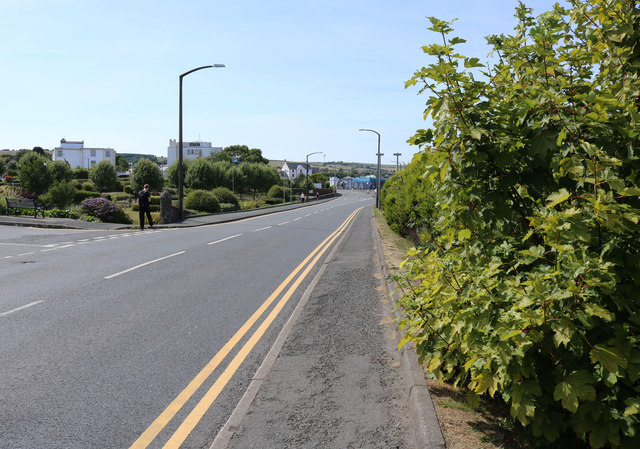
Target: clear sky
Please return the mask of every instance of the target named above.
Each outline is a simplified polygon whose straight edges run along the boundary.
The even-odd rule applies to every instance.
[[[427,97],[403,86],[416,70],[430,62],[420,47],[436,41],[437,36],[428,30],[427,15],[447,20],[457,18],[455,35],[468,39],[461,52],[484,60],[489,51],[483,36],[511,32],[515,26],[514,9],[518,0],[126,0],[0,0],[0,149],[55,148],[62,138],[85,141],[87,147],[111,147],[119,153],[143,153],[166,157],[169,140],[178,138],[178,76],[188,70],[208,64],[226,64],[226,68],[200,70],[183,78],[184,141],[202,140],[222,147],[238,144],[261,149],[265,158],[304,161],[308,152],[324,152],[310,157],[310,161],[376,162],[377,135],[357,130],[370,127],[381,134],[382,163],[396,162],[393,153],[402,152],[401,161],[409,162],[417,149],[405,143],[416,129],[430,126],[421,119]],[[550,9],[555,0],[527,0],[536,15]]]

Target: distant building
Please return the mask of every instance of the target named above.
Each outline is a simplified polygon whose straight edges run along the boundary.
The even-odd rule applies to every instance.
[[[60,146],[53,149],[53,161],[65,161],[69,163],[72,168],[80,167],[89,169],[104,160],[109,161],[115,168],[116,164],[116,151],[110,148],[84,148],[84,141],[68,141],[63,138],[60,142]]]
[[[289,162],[285,162],[282,167],[280,171],[282,176],[291,180],[292,181],[301,175],[307,175],[307,163]],[[319,172],[319,169],[310,167],[309,168],[310,175]]]
[[[214,153],[222,151],[222,147],[212,147],[212,142],[183,142],[183,160],[190,160],[195,159],[198,157],[206,157]],[[167,165],[170,166],[179,159],[178,151],[179,152],[178,144],[176,139],[170,139],[167,156]]]

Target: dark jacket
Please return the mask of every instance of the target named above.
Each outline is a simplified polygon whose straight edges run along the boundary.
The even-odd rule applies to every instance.
[[[149,209],[150,203],[150,192],[148,191],[141,190],[138,194],[138,200],[139,206],[141,210],[145,210]]]

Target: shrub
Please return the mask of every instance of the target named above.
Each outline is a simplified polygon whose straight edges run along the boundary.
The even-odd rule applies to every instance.
[[[594,448],[640,448],[640,290],[640,182],[635,152],[640,134],[638,106],[640,19],[635,3],[622,0],[574,0],[571,8],[557,7],[535,19],[521,2],[517,10],[518,24],[515,36],[492,36],[487,39],[497,56],[494,66],[483,70],[489,81],[472,76],[479,59],[460,56],[455,47],[464,40],[450,37],[451,24],[431,17],[431,30],[437,32],[439,43],[423,47],[434,63],[417,71],[406,85],[419,85],[429,94],[425,116],[433,119],[433,129],[418,130],[410,142],[427,147],[414,160],[427,186],[421,189],[433,206],[422,224],[424,248],[410,252],[414,257],[404,264],[407,276],[397,277],[404,293],[400,303],[407,315],[402,324],[406,333],[403,341],[414,340],[419,355],[433,375],[467,389],[470,402],[485,394],[506,401],[514,419],[553,442],[563,437],[585,441]]]
[[[127,194],[131,195],[133,194],[133,190],[131,185],[127,184],[123,186],[123,192],[127,193]]]
[[[212,190],[213,195],[217,198],[220,203],[224,203],[231,204],[236,206],[240,205],[238,199],[231,190],[225,187],[218,187]]]
[[[119,183],[117,178],[117,174],[114,167],[110,161],[104,160],[92,167],[89,173],[89,177],[99,192],[110,190],[116,190],[116,186],[119,190]]]
[[[64,208],[73,202],[77,192],[72,183],[66,181],[58,182],[47,191],[47,193],[41,196],[40,200],[49,206],[53,206],[59,208]]]
[[[283,199],[283,189],[284,191],[285,197],[285,201],[290,201],[290,189],[286,189],[285,191],[281,185],[274,185],[269,189],[268,193],[268,197],[275,199],[278,199],[281,203]]]
[[[81,205],[81,210],[88,215],[99,219],[104,222],[111,222],[115,216],[117,208],[112,202],[104,198],[91,198],[83,201]]]
[[[131,221],[124,211],[116,207],[116,205],[110,201],[104,198],[92,198],[83,201],[80,207],[81,211],[87,215],[98,219],[103,222],[108,222],[130,224]]]
[[[73,203],[78,204],[89,198],[94,198],[99,196],[100,195],[96,192],[83,190],[78,190],[74,193],[73,202]]]
[[[160,168],[152,161],[146,158],[141,158],[136,163],[133,170],[133,174],[131,178],[131,184],[134,192],[140,192],[145,184],[149,184],[151,191],[161,191],[164,181]]]
[[[62,218],[79,219],[81,215],[71,210],[65,209],[52,209],[45,211],[45,216],[52,218]]]
[[[185,199],[185,207],[193,210],[211,213],[219,212],[220,208],[220,205],[218,200],[211,192],[203,190],[195,190],[190,192]]]
[[[34,152],[28,152],[22,156],[19,163],[20,165],[20,185],[27,190],[37,194],[45,193],[51,185],[53,177],[51,171],[47,169],[46,163],[50,161]]]
[[[81,167],[77,167],[72,170],[74,179],[79,180],[85,180],[89,179],[89,170],[86,168]]]

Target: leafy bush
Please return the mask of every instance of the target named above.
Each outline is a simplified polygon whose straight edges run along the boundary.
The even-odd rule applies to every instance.
[[[114,190],[119,190],[120,187],[115,168],[110,161],[103,160],[89,170],[89,177],[99,192]]]
[[[133,190],[131,185],[128,184],[123,186],[123,192],[127,193],[127,194],[131,195],[133,194]]]
[[[417,131],[411,142],[428,148],[411,162],[425,181],[411,201],[423,195],[429,206],[417,219],[424,247],[411,253],[413,257],[403,265],[408,274],[396,277],[403,294],[405,341],[412,340],[433,374],[467,388],[471,403],[484,394],[499,397],[509,405],[513,418],[549,440],[577,437],[594,447],[640,448],[640,301],[636,298],[640,285],[640,183],[636,150],[640,133],[639,68],[640,14],[630,1],[575,0],[570,10],[559,6],[535,20],[521,3],[517,10],[518,24],[515,35],[488,37],[499,62],[485,71],[488,81],[481,81],[469,71],[481,66],[477,58],[464,58],[454,48],[464,40],[450,37],[450,24],[431,17],[431,28],[443,43],[423,47],[435,62],[417,71],[407,85],[419,85],[430,94],[425,115],[433,118],[433,129]],[[399,180],[386,187],[388,207],[398,207],[397,224],[410,222],[409,201],[389,189],[405,190]]]
[[[93,198],[83,201],[80,207],[81,211],[87,215],[98,219],[103,222],[108,222],[130,224],[131,221],[124,211],[116,207],[116,205],[110,201],[104,198]]]
[[[133,170],[133,174],[131,180],[131,184],[134,192],[140,192],[145,184],[149,184],[151,191],[159,191],[163,188],[164,180],[160,168],[152,161],[146,158],[141,158],[136,163]]]
[[[62,218],[79,219],[81,215],[71,210],[65,209],[53,209],[49,210],[45,210],[45,216],[52,218]]]
[[[74,179],[81,180],[85,180],[89,179],[89,171],[87,168],[77,167],[73,169],[73,175]]]
[[[236,206],[240,205],[238,199],[233,193],[230,189],[223,187],[218,187],[212,190],[213,195],[217,198],[220,203],[224,203],[231,204]]]
[[[94,198],[99,196],[98,192],[82,190],[78,190],[74,193],[73,202],[73,203],[78,204],[82,203],[85,200],[89,198]]]
[[[268,197],[275,199],[278,199],[281,203],[283,199],[283,189],[284,191],[285,199],[286,201],[290,201],[290,189],[286,189],[285,191],[281,185],[274,185],[269,189],[268,193]]]
[[[20,185],[27,190],[36,194],[41,194],[47,191],[53,180],[52,172],[47,169],[46,163],[50,161],[37,153],[29,151],[22,156],[19,162],[20,166]]]
[[[52,206],[63,209],[74,201],[75,196],[77,192],[73,184],[67,181],[55,183],[46,193],[40,197],[40,200],[49,206]]]
[[[210,192],[203,190],[194,190],[187,195],[185,199],[185,207],[193,210],[211,213],[219,212],[220,208],[219,200]]]

